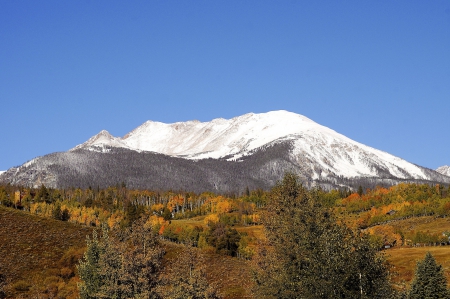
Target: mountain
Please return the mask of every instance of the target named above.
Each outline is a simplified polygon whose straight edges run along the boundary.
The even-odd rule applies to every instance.
[[[141,151],[150,151],[172,156],[190,159],[203,159],[207,158],[235,160],[252,153],[259,148],[270,143],[289,142],[293,144],[292,156],[300,164],[307,162],[312,170],[311,177],[316,179],[322,176],[333,175],[347,177],[367,176],[371,177],[385,175],[405,179],[429,179],[423,169],[404,160],[354,141],[326,127],[322,126],[303,116],[285,111],[275,111],[256,115],[251,113],[228,120],[224,119],[215,119],[210,122],[189,121],[170,124],[148,121],[126,135],[122,138],[117,138],[104,131],[73,149],[97,149],[101,146],[121,147]]]
[[[82,148],[96,150],[104,146],[121,147],[141,151],[150,151],[189,159],[220,158],[227,157],[234,159],[246,154],[253,150],[282,137],[307,131],[311,129],[315,130],[326,129],[303,116],[285,111],[274,111],[262,114],[255,114],[251,113],[228,120],[220,118],[207,122],[191,121],[168,124],[158,122],[148,121],[121,138],[114,137],[104,130],[81,145],[76,146],[73,150]]]
[[[168,189],[177,189],[194,191],[241,192],[247,187],[268,189],[287,171],[296,172],[308,186],[320,185],[327,188],[384,185],[391,185],[402,181],[450,183],[450,177],[429,169],[412,164],[402,159],[352,140],[301,115],[285,111],[274,111],[260,114],[251,113],[230,119],[215,119],[209,122],[189,121],[170,124],[148,121],[123,137],[114,137],[106,131],[102,131],[85,142],[64,153],[55,153],[34,159],[17,168],[10,169],[0,177],[0,181],[37,186],[43,183],[55,187],[81,186],[105,186],[124,182],[131,188]]]
[[[436,169],[436,172],[440,173],[447,176],[450,176],[450,166],[444,165],[446,166],[442,166]]]
[[[102,152],[106,151],[106,150],[105,146],[112,147],[124,148],[128,148],[127,145],[123,142],[121,138],[113,137],[108,131],[104,130],[101,131],[101,132],[94,136],[84,143],[73,148],[72,151],[78,149],[87,149],[94,150]]]

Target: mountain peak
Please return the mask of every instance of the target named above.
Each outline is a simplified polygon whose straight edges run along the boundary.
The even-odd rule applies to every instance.
[[[105,146],[116,147],[127,147],[121,140],[121,138],[117,138],[113,136],[106,130],[102,130],[97,134],[92,137],[87,141],[82,144],[79,145],[72,149],[70,150],[74,150],[84,148],[88,148],[99,147],[104,148]]]
[[[168,124],[149,120],[127,134],[122,138],[115,137],[104,130],[73,149],[86,148],[97,146],[125,147],[130,149],[156,152],[174,156],[180,156],[197,159],[204,158],[220,158],[225,156],[236,155],[241,156],[248,152],[282,137],[307,131],[313,128],[317,131],[325,130],[326,128],[301,115],[284,110],[279,110],[262,113],[249,113],[229,119],[217,118],[207,122],[202,122],[195,120]]]
[[[1,175],[3,181],[31,181],[30,174],[34,177],[38,186],[42,183],[41,177],[45,177],[49,183],[56,184],[57,175],[50,172],[56,169],[76,169],[75,173],[90,173],[85,169],[103,169],[108,182],[121,178],[125,181],[131,176],[135,176],[131,181],[147,182],[137,186],[148,186],[147,177],[143,173],[156,173],[162,177],[173,177],[183,172],[194,164],[196,171],[188,181],[202,181],[224,189],[252,182],[263,182],[261,186],[268,186],[280,178],[285,171],[295,172],[311,185],[315,183],[336,186],[350,186],[349,179],[354,182],[366,181],[375,183],[390,184],[400,181],[428,181],[450,183],[450,174],[442,174],[449,166],[440,167],[437,172],[410,163],[402,159],[352,140],[302,115],[282,110],[263,113],[250,113],[229,119],[217,118],[207,122],[194,121],[178,122],[169,124],[153,121],[147,121],[123,137],[114,137],[108,131],[103,130],[82,144],[74,148],[71,153],[62,153],[57,157],[50,155],[33,160],[16,169],[12,169]],[[241,163],[218,161],[213,159],[239,160]],[[158,153],[183,159],[164,158],[154,153]],[[117,166],[113,174],[107,174],[113,164]],[[46,167],[57,163],[63,163],[64,167]],[[113,147],[131,150],[114,151]],[[91,152],[73,151],[77,149],[85,149]],[[129,169],[131,156],[133,172]],[[86,157],[96,157],[93,161]],[[236,180],[230,184],[229,178]],[[191,187],[182,185],[185,190]],[[164,163],[172,165],[167,168]],[[114,155],[103,154],[108,152]],[[195,162],[187,160],[199,160]]]
[[[444,175],[449,176],[450,176],[450,166],[446,165],[439,167],[435,170],[438,172]]]
[[[226,158],[230,160],[240,159],[245,156],[251,155],[257,150],[271,144],[290,142],[292,146],[291,156],[301,165],[310,163],[313,170],[311,174],[314,179],[330,175],[340,175],[344,177],[375,177],[380,175],[380,168],[383,175],[404,178],[424,179],[426,176],[422,170],[404,160],[356,142],[326,127],[321,125],[302,115],[283,110],[262,113],[249,113],[229,119],[217,118],[208,122],[190,121],[167,124],[162,122],[148,121],[130,132],[122,138],[113,137],[105,130],[75,148],[110,147],[120,147],[140,151],[154,152],[187,159]]]
[[[107,130],[102,130],[95,136],[100,136],[113,137]]]
[[[146,122],[126,135],[121,139],[129,148],[134,149],[156,152],[173,156],[181,156],[185,158],[199,159],[206,158],[219,158],[227,156],[241,156],[261,146],[292,134],[297,134],[314,128],[319,132],[327,129],[301,115],[282,110],[258,114],[249,113],[229,119],[217,118],[208,122],[190,121],[167,124],[159,122]]]

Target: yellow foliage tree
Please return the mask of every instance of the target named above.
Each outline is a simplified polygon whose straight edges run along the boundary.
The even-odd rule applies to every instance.
[[[214,214],[207,215],[204,220],[204,223],[208,225],[210,223],[215,223],[219,222],[219,218],[217,214],[214,213]]]

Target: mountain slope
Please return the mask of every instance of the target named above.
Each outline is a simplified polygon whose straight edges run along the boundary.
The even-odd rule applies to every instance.
[[[49,277],[55,278],[56,273],[60,273],[62,267],[69,267],[75,270],[77,254],[66,255],[72,259],[61,259],[66,253],[83,253],[83,249],[86,245],[86,236],[92,234],[92,228],[82,226],[71,223],[40,217],[29,213],[0,206],[0,240],[2,240],[0,248],[0,272],[13,284],[22,281],[22,285],[29,285],[30,292],[18,292],[18,288],[11,288],[7,298],[39,298],[38,290],[48,290],[49,284],[54,284],[55,280],[44,280]],[[65,281],[59,278],[57,289],[73,290],[74,285],[76,289],[76,281],[69,282],[66,277]]]
[[[446,165],[444,166],[442,166],[436,169],[436,172],[440,173],[447,176],[450,176],[450,166]]]
[[[148,152],[138,152],[122,148],[104,147],[106,151],[102,152],[80,149],[73,151],[51,154],[34,159],[17,168],[12,168],[0,177],[0,181],[16,184],[37,187],[43,184],[47,186],[63,188],[74,187],[105,187],[125,182],[127,186],[131,188],[165,190],[171,189],[201,192],[205,191],[228,192],[241,192],[248,186],[253,189],[260,188],[268,189],[282,176],[285,170],[295,171],[294,165],[289,161],[287,144],[277,144],[265,150],[260,151],[241,162],[235,162],[223,160],[207,159],[196,161]]]
[[[206,158],[221,158],[225,156],[236,158],[277,139],[288,135],[311,130],[318,131],[321,126],[303,116],[285,111],[275,111],[267,113],[257,114],[249,113],[229,120],[221,119],[215,119],[210,122],[189,121],[181,123],[167,124],[148,121],[122,138],[125,143],[131,148],[162,153],[168,155],[199,159]]]
[[[326,130],[327,128],[321,126],[303,116],[285,111],[275,111],[267,113],[257,114],[249,113],[229,120],[223,119],[215,119],[209,122],[192,121],[169,124],[158,122],[148,121],[121,138],[114,137],[103,131],[86,142],[73,149],[89,148],[95,145],[103,145],[155,152],[173,156],[178,156],[191,159],[220,158],[227,156],[240,156],[284,136],[311,130],[311,131]]]
[[[237,159],[249,154],[261,147],[273,142],[293,141],[292,157],[299,163],[307,163],[312,170],[311,178],[316,179],[328,175],[348,177],[374,177],[379,176],[406,179],[429,179],[424,171],[419,167],[399,158],[356,142],[326,127],[320,125],[301,115],[285,111],[273,111],[268,113],[256,114],[251,113],[228,120],[218,119],[207,122],[192,121],[170,124],[148,121],[123,137],[117,138],[104,131],[75,148],[104,151],[103,146],[121,147],[141,151],[150,151],[172,156],[192,159],[217,158]]]
[[[450,177],[429,169],[412,164],[402,159],[352,140],[303,116],[285,111],[276,111],[260,114],[248,114],[228,120],[216,119],[205,123],[194,121],[166,124],[148,121],[122,138],[112,136],[107,131],[103,131],[82,144],[65,153],[55,153],[34,159],[17,168],[10,169],[0,177],[0,182],[38,186],[43,183],[55,187],[77,186],[81,187],[98,186],[104,187],[122,182],[133,188],[172,189],[196,191],[240,192],[247,187],[268,189],[287,171],[296,172],[308,186],[319,185],[329,188],[342,186],[353,187],[362,184],[368,187],[378,184],[391,185],[401,181],[410,181],[440,183],[450,183]]]

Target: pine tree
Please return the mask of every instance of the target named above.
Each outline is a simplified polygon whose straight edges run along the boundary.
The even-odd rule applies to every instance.
[[[82,260],[77,267],[78,271],[81,281],[78,285],[80,296],[81,299],[93,299],[98,297],[97,295],[102,285],[100,273],[100,265],[99,263],[102,252],[101,246],[99,240],[97,236],[97,233],[94,229],[92,240],[87,237],[87,248]]]
[[[1,272],[0,275],[0,299],[2,299],[6,298],[6,294],[4,288],[6,286],[7,282],[5,275],[4,276]]]
[[[423,260],[418,262],[416,269],[415,277],[411,286],[409,297],[411,299],[420,299],[424,298],[428,299],[441,298],[450,298],[449,292],[447,288],[447,282],[443,270],[442,266],[436,263],[436,261],[429,251]]]
[[[319,192],[308,191],[298,182],[298,178],[292,174],[287,174],[282,181],[271,190],[267,211],[262,218],[268,243],[261,245],[257,255],[254,260],[255,266],[255,272],[256,292],[259,298],[391,298],[392,290],[389,284],[387,268],[382,257],[370,245],[367,237],[344,226],[337,223],[331,212],[323,206],[318,196]]]
[[[111,238],[108,229],[106,225],[102,225],[101,254],[99,261],[99,265],[100,269],[99,273],[101,277],[102,283],[97,294],[97,298],[124,298],[122,295],[121,284],[120,280],[122,265],[122,249],[120,248],[120,244]]]
[[[61,210],[61,206],[59,202],[58,201],[55,205],[55,206],[52,212],[52,218],[57,220],[61,220],[61,216],[62,214]]]
[[[34,198],[37,202],[41,202],[44,201],[47,203],[51,203],[50,195],[47,188],[42,184],[40,188],[38,190]]]
[[[361,185],[359,185],[358,190],[358,192],[357,192],[360,197],[363,195],[363,189]]]
[[[70,218],[70,214],[68,209],[66,208],[64,208],[61,212],[61,217],[60,217],[62,221],[68,221]]]

